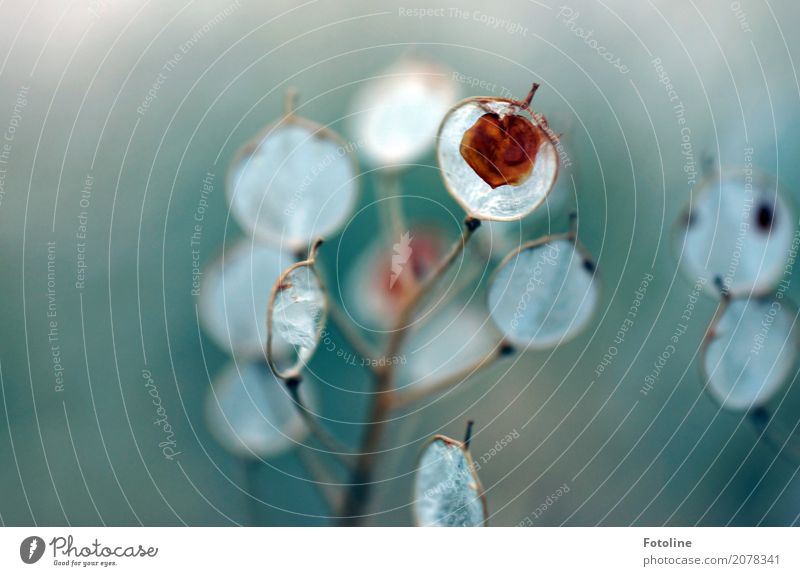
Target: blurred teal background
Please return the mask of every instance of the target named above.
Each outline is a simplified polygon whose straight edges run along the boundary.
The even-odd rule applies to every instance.
[[[237,149],[280,115],[284,90],[295,85],[301,96],[299,112],[355,140],[347,115],[358,85],[405,54],[424,55],[500,91],[523,97],[533,80],[543,84],[534,102],[566,145],[573,165],[561,175],[568,199],[556,210],[525,222],[525,237],[567,228],[567,211],[577,206],[580,238],[595,256],[604,282],[603,305],[589,331],[554,351],[524,353],[513,365],[493,368],[442,400],[391,425],[370,524],[410,524],[411,474],[420,444],[434,432],[460,437],[467,417],[478,421],[472,449],[478,459],[513,430],[520,436],[480,468],[494,524],[784,525],[797,522],[800,509],[799,467],[760,443],[745,416],[722,411],[704,392],[697,362],[697,348],[718,303],[704,294],[677,349],[648,396],[640,392],[688,300],[693,283],[678,271],[669,231],[690,196],[680,128],[653,61],[659,58],[684,106],[695,165],[740,166],[750,145],[756,167],[778,178],[796,210],[800,180],[798,141],[800,90],[793,58],[800,58],[800,44],[792,30],[800,11],[794,2],[638,2],[575,0],[564,6],[549,0],[457,3],[321,1],[96,2],[6,3],[0,7],[0,130],[14,127],[0,200],[0,261],[4,290],[0,303],[0,401],[0,520],[6,525],[222,525],[254,522],[272,525],[324,525],[322,501],[292,452],[261,465],[250,487],[269,505],[255,506],[245,494],[246,466],[216,443],[204,424],[203,405],[210,380],[229,360],[198,328],[189,241],[206,173],[215,174],[200,245],[203,264],[243,233],[229,217],[223,190],[227,165]],[[355,446],[366,404],[348,391],[368,390],[365,373],[321,352],[311,366],[345,390],[320,386],[320,406],[342,437]],[[460,208],[446,195],[431,151],[404,179],[405,192],[435,199],[444,208],[409,201],[408,214],[439,224],[453,237]],[[319,252],[332,283],[381,226],[367,215]],[[638,317],[610,368],[594,376],[646,273],[654,275]],[[165,460],[142,370],[150,371],[175,432],[180,457]],[[792,385],[776,414],[790,429],[797,423],[800,400]],[[579,26],[627,66],[627,73],[606,61],[575,30]],[[77,288],[79,227],[86,225],[84,288]],[[63,390],[53,369],[53,319],[63,372]],[[408,17],[411,8],[445,8],[441,16]],[[373,178],[362,178],[362,203],[374,200]],[[570,490],[541,512],[541,505],[565,483]],[[164,65],[189,41],[188,51],[165,73]],[[463,97],[487,92],[460,82]],[[48,254],[55,303],[48,299]],[[789,295],[800,301],[795,279]],[[162,73],[151,102],[146,97]],[[82,195],[89,174],[92,191]]]

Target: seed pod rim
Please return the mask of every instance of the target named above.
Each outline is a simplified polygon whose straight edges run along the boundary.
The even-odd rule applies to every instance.
[[[571,242],[584,262],[589,261],[595,266],[592,273],[597,292],[598,303],[593,309],[591,314],[586,321],[587,327],[599,312],[604,291],[603,279],[594,257],[578,238],[575,231],[561,233],[549,234],[533,240],[526,241],[510,252],[499,262],[488,278],[485,296],[487,309],[494,325],[501,334],[513,344],[522,347],[526,350],[547,350],[552,349],[554,345],[538,344],[531,342],[523,342],[509,335],[498,325],[492,314],[492,309],[489,303],[490,292],[500,271],[516,257],[526,250],[538,248],[550,242],[565,240]],[[558,342],[557,347],[573,340],[583,332],[583,328],[567,335]]]
[[[547,199],[555,185],[560,171],[560,157],[558,153],[555,154],[555,171],[549,187],[541,199],[520,215],[507,217],[479,215],[475,214],[469,206],[462,199],[460,194],[454,191],[444,169],[440,149],[440,143],[442,139],[442,133],[447,122],[456,110],[470,103],[478,103],[481,108],[488,102],[498,102],[506,104],[516,109],[515,115],[522,115],[522,112],[529,112],[526,117],[536,129],[540,130],[546,139],[556,149],[559,141],[552,136],[552,130],[543,128],[539,119],[527,108],[523,107],[519,101],[507,98],[488,96],[475,96],[459,100],[447,111],[440,124],[436,136],[436,150],[437,162],[443,183],[450,196],[455,199],[467,215],[480,220],[504,222],[511,222],[518,221],[530,215],[542,205]],[[486,109],[486,113],[493,113],[493,110]],[[546,126],[546,120],[542,117]]]

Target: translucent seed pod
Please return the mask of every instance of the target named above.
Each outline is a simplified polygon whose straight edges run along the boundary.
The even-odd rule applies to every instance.
[[[293,94],[287,95],[287,115],[266,129],[237,153],[230,165],[227,183],[227,196],[233,216],[245,229],[257,237],[289,251],[304,249],[317,237],[332,235],[342,227],[355,208],[358,193],[357,166],[353,151],[354,145],[347,143],[333,131],[294,114]]]
[[[488,514],[485,496],[471,457],[463,443],[441,435],[436,435],[423,448],[418,464],[414,484],[414,499],[413,508],[416,525],[427,527],[477,527],[486,525]]]
[[[267,329],[264,320],[267,313],[267,297],[281,273],[293,259],[287,254],[271,246],[255,243],[250,239],[242,239],[229,248],[207,268],[202,281],[199,300],[199,316],[202,326],[216,344],[240,359],[263,357],[267,339]],[[281,357],[285,357],[290,349],[276,351]]]
[[[673,245],[682,269],[690,279],[705,278],[707,291],[714,291],[714,278],[721,278],[726,291],[733,296],[762,295],[770,293],[775,287],[783,272],[786,256],[791,246],[794,233],[794,217],[778,190],[777,184],[766,176],[738,171],[731,171],[702,182],[693,196],[691,202],[674,227]]]
[[[275,283],[269,301],[267,319],[268,332],[267,343],[267,356],[269,365],[278,376],[284,379],[298,377],[301,369],[313,354],[319,342],[326,320],[328,304],[324,287],[314,268],[316,253],[322,240],[318,240],[312,247],[308,259],[297,263],[286,270]],[[292,351],[288,360],[284,361],[280,353],[287,347]]]
[[[443,119],[438,135],[437,148],[438,161],[446,188],[471,217],[483,220],[514,221],[524,217],[543,203],[556,181],[559,167],[558,141],[542,116],[530,114],[529,99],[523,102],[502,98],[478,97],[464,100],[454,106]],[[532,98],[535,86],[528,98]]]
[[[383,72],[375,79],[366,84],[356,97],[353,109],[355,132],[364,154],[372,165],[383,167],[412,163],[432,148],[441,118],[457,99],[457,89],[451,70],[435,62],[419,58],[405,58]]]
[[[255,361],[247,363],[229,364],[214,381],[206,397],[205,414],[209,430],[217,441],[230,452],[245,457],[274,457],[292,448],[306,437],[308,430],[283,383],[277,379],[263,361]],[[303,386],[302,394],[307,395],[308,386]]]
[[[430,317],[420,319],[410,331],[401,349],[397,374],[397,388],[422,389],[427,385],[451,377],[473,364],[497,346],[500,339],[487,317],[486,312],[479,307],[450,304],[432,312]]]
[[[701,369],[707,392],[726,409],[737,411],[749,410],[762,405],[770,400],[786,381],[797,365],[799,337],[795,325],[797,314],[795,307],[784,298],[757,298],[753,299],[732,299],[723,304],[710,326],[701,353]]]
[[[521,347],[539,349],[559,345],[573,338],[585,329],[599,307],[601,288],[594,262],[584,247],[570,234],[546,237],[523,245],[505,258],[490,280],[488,291],[488,305],[491,318],[509,342]]]

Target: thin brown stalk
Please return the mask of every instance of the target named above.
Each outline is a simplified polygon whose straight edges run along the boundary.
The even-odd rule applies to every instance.
[[[311,479],[319,490],[325,502],[333,515],[340,506],[341,497],[334,487],[334,483],[329,471],[322,462],[317,459],[310,451],[302,450],[297,451],[298,458],[301,464],[307,471]]]
[[[352,468],[354,463],[352,459],[353,454],[333,436],[328,431],[319,421],[315,414],[309,410],[299,393],[300,382],[293,380],[287,381],[287,386],[298,411],[312,435],[316,438],[327,452],[342,464],[348,468]]]
[[[481,358],[453,374],[431,383],[422,383],[406,390],[400,391],[394,394],[392,406],[393,410],[401,409],[426,398],[445,391],[456,385],[460,384],[478,373],[491,366],[498,360],[512,351],[511,347],[503,340]]]

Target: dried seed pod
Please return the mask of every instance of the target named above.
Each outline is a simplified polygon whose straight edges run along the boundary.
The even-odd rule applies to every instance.
[[[561,344],[577,335],[588,325],[600,303],[600,284],[593,260],[586,250],[571,234],[547,237],[525,244],[504,259],[490,281],[488,292],[488,303],[490,314],[496,325],[509,341],[518,346],[530,348],[546,348]]]
[[[206,397],[205,414],[209,430],[218,442],[232,453],[247,457],[273,457],[291,449],[306,437],[308,430],[283,383],[277,379],[262,360],[238,364],[229,364],[215,380]],[[307,395],[308,386],[303,386],[302,394]]]
[[[786,381],[796,366],[798,355],[798,337],[795,325],[797,310],[784,298],[759,298],[755,299],[733,299],[724,303],[711,324],[701,354],[701,370],[709,393],[724,407],[731,410],[749,410],[768,402]]]
[[[692,198],[690,208],[685,211],[674,228],[673,244],[682,269],[692,281],[705,277],[707,290],[714,290],[714,279],[721,277],[724,291],[733,296],[760,295],[772,292],[783,273],[786,258],[791,246],[794,233],[794,217],[778,190],[777,184],[766,176],[743,172],[729,171],[701,183]]]
[[[414,513],[417,526],[432,527],[477,527],[486,525],[488,514],[484,493],[470,454],[463,443],[441,435],[436,435],[423,447],[417,468],[414,486]]]
[[[557,139],[552,133],[543,117],[531,114],[529,104],[537,85],[525,101],[488,97],[469,98],[455,105],[446,115],[439,130],[437,149],[438,159],[445,185],[451,194],[471,216],[478,219],[506,221],[518,220],[536,209],[545,199],[556,181],[559,165]]]
[[[263,356],[267,338],[267,329],[264,321],[267,311],[267,302],[265,298],[282,272],[293,259],[276,248],[255,243],[250,239],[244,239],[230,247],[208,267],[202,281],[199,300],[199,317],[203,327],[217,345],[233,354],[240,359]],[[279,356],[286,357],[287,349],[277,351]]]
[[[435,62],[419,58],[405,58],[381,73],[379,77],[366,84],[356,97],[353,113],[356,132],[364,153],[372,164],[382,167],[405,164],[415,161],[432,147],[441,118],[454,102],[457,96],[457,90],[451,70]]]
[[[286,379],[299,376],[301,368],[313,354],[320,339],[327,315],[327,297],[321,281],[314,268],[316,252],[322,240],[318,240],[311,249],[308,259],[297,263],[289,268],[279,277],[274,286],[269,301],[267,319],[268,332],[267,343],[267,356],[269,364],[277,376]],[[281,351],[287,347],[292,351],[290,360],[282,362]]]
[[[353,152],[354,145],[347,144],[334,131],[295,115],[291,93],[288,98],[286,117],[266,129],[237,153],[229,168],[227,195],[233,217],[248,231],[262,239],[289,251],[305,248],[318,236],[329,236],[337,231],[352,213],[357,201],[357,167]]]

